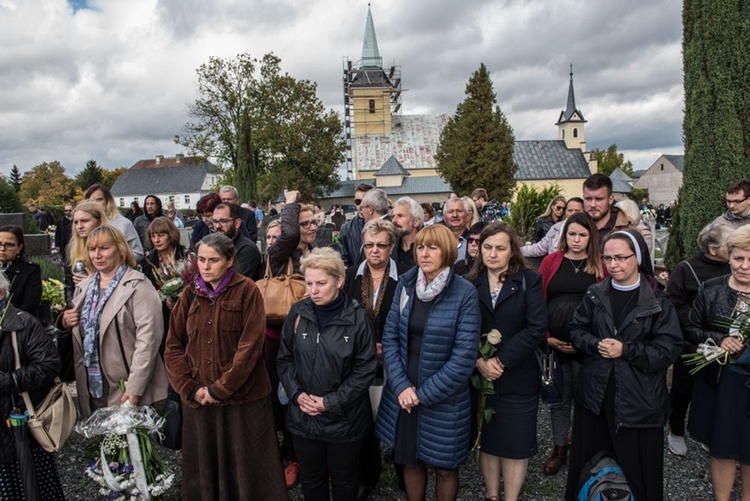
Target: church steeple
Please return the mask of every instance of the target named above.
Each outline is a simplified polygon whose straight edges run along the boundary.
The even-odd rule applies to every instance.
[[[576,106],[573,79],[573,67],[571,62],[570,69],[570,76],[568,94],[567,98],[566,109],[561,111],[557,124],[559,133],[559,139],[564,140],[568,149],[578,148],[585,152],[586,150],[584,125],[586,122],[582,113]]]
[[[374,25],[369,3],[368,6],[368,11],[365,29],[362,52],[362,67],[375,67],[382,68],[382,58],[380,57]]]

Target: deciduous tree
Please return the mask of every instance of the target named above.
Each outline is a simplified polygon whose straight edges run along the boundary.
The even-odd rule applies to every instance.
[[[342,134],[342,126],[337,114],[324,108],[316,93],[316,85],[306,80],[299,80],[281,72],[280,59],[272,54],[266,54],[260,61],[247,53],[243,53],[232,59],[212,57],[197,69],[199,98],[188,108],[193,121],[184,126],[185,135],[175,137],[175,142],[188,148],[192,153],[216,159],[218,164],[230,168],[227,179],[233,179],[242,200],[253,198],[258,199],[261,193],[267,198],[275,197],[285,186],[297,188],[306,196],[317,196],[336,188],[338,184],[336,168],[343,159],[343,153],[346,146]]]
[[[625,160],[623,153],[617,153],[617,144],[611,144],[606,150],[598,149],[593,149],[591,152],[598,162],[598,172],[607,176],[611,175],[618,167],[627,175],[632,176],[633,172],[633,163]]]
[[[438,171],[457,193],[466,194],[479,187],[485,188],[491,199],[502,201],[510,200],[515,184],[514,178],[517,168],[513,155],[515,141],[512,129],[503,113],[496,104],[496,96],[493,90],[489,72],[483,62],[479,68],[470,78],[465,88],[466,99],[459,105],[441,133],[439,146],[435,157]]]
[[[121,174],[128,169],[125,167],[120,167],[113,170],[102,169],[102,183],[106,186],[111,189],[117,179]]]
[[[39,204],[56,205],[60,205],[66,202],[74,193],[74,182],[66,174],[64,167],[57,160],[52,162],[39,164],[23,174],[20,193],[20,197],[23,202],[28,202],[33,201]]]

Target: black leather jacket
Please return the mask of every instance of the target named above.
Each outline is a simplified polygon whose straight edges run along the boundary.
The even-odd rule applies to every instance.
[[[732,314],[738,298],[737,292],[729,287],[728,282],[731,275],[725,275],[705,281],[701,286],[690,310],[685,336],[686,341],[695,345],[705,342],[708,338],[712,338],[719,345],[721,340],[728,335],[728,322]]]
[[[667,369],[675,361],[682,351],[683,339],[676,312],[666,295],[654,292],[645,280],[641,280],[637,305],[626,316],[619,331],[614,326],[610,294],[611,278],[607,277],[601,282],[589,287],[571,322],[571,341],[576,351],[583,356],[583,361],[575,382],[574,393],[576,402],[594,414],[600,413],[609,379],[614,370],[616,425],[631,428],[646,428],[663,427],[669,415],[669,402],[666,384]],[[598,342],[605,338],[613,338],[623,342],[622,357],[615,359],[606,359],[600,356],[597,349]]]
[[[0,427],[0,462],[4,463],[16,458],[15,440],[10,430],[5,424],[14,405],[21,410],[26,408],[19,392],[28,391],[35,406],[44,399],[61,367],[60,357],[50,337],[35,318],[11,305],[8,309],[0,331],[0,407],[2,423]],[[21,367],[16,371],[10,332],[15,330],[17,334],[21,363]]]
[[[373,328],[362,306],[347,296],[344,306],[334,320],[323,331],[319,330],[312,301],[308,298],[294,304],[282,329],[277,364],[279,377],[292,402],[300,391],[322,397],[327,411],[321,415],[312,417],[302,412],[295,403],[289,405],[287,426],[291,433],[310,439],[341,443],[353,442],[363,438],[368,434],[372,425],[372,417],[368,389],[374,378],[377,361]]]

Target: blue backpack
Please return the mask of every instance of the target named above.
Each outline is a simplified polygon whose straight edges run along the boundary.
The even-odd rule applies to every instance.
[[[622,469],[607,451],[599,451],[587,462],[582,470],[579,482],[580,489],[577,497],[577,501],[636,501],[628,484]]]

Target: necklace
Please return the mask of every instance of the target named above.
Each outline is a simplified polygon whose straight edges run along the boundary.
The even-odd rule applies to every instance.
[[[496,280],[494,289],[491,287],[492,283],[495,278],[491,273],[487,275],[489,275],[490,286],[491,290],[498,290],[501,288],[505,281],[506,278],[506,274],[507,273],[503,272],[498,275]]]
[[[586,262],[586,260],[581,260],[578,266],[575,265],[573,261],[575,260],[568,258],[568,260],[573,268],[575,273],[578,274],[581,270]]]

